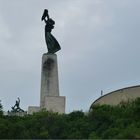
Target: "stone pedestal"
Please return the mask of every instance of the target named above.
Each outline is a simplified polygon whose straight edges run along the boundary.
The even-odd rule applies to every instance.
[[[44,108],[46,108],[46,110],[60,113],[65,113],[65,97],[61,96],[46,96],[45,99],[45,104]]]
[[[45,106],[45,96],[59,96],[59,87],[58,74],[57,59],[57,55],[55,54],[43,54],[42,61],[42,65],[41,80],[41,89],[40,102],[40,106],[43,107]]]
[[[36,112],[39,112],[40,111],[40,107],[38,106],[29,106],[28,109],[28,114],[32,114]]]
[[[34,107],[36,106],[29,107],[29,109],[28,113],[31,114],[34,112],[38,112],[41,109],[46,109],[47,111],[51,111],[61,113],[65,113],[65,97],[61,96],[59,96],[59,87],[58,72],[57,59],[57,55],[55,54],[43,54],[42,59],[41,77],[41,83],[40,100],[40,107]]]
[[[9,112],[9,110],[6,114],[6,115],[11,116],[18,116],[22,117],[26,115],[27,115],[27,111],[23,112]]]

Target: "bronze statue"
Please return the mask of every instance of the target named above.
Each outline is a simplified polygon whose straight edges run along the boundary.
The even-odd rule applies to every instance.
[[[49,10],[45,9],[43,14],[41,20],[45,22],[46,26],[45,24],[45,38],[48,50],[48,53],[53,54],[60,50],[61,48],[58,42],[55,38],[51,33],[51,32],[54,27],[55,21],[50,18],[48,12],[48,11]],[[46,19],[47,16],[47,21]]]
[[[11,106],[12,110],[11,112],[24,112],[24,110],[23,110],[19,107],[20,101],[19,97],[16,101],[15,105],[12,107]]]

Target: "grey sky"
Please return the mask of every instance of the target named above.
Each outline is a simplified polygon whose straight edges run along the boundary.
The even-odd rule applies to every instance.
[[[0,98],[5,110],[9,110],[14,103],[17,97],[21,97],[21,107],[27,110],[28,105],[39,105],[40,95],[41,62],[42,54],[46,52],[47,50],[44,38],[44,24],[40,19],[45,8],[49,9],[49,14],[56,22],[55,29],[51,32],[57,39],[61,45],[62,49],[58,54],[60,90],[60,95],[65,96],[67,101],[66,108],[67,112],[79,109],[88,110],[92,102],[100,96],[100,91],[103,90],[105,94],[116,89],[134,85],[139,85],[140,81],[140,66],[139,62],[140,56],[140,14],[140,0],[11,0],[13,1],[5,0],[0,0],[0,78]]]

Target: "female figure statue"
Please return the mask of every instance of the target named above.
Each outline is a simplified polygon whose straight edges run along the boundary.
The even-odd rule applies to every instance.
[[[46,24],[45,27],[45,38],[48,50],[48,54],[49,53],[53,54],[61,49],[61,48],[58,42],[55,38],[51,33],[51,32],[54,27],[55,21],[50,18],[48,12],[48,11],[49,10],[45,9],[41,19],[43,22],[43,19]],[[46,19],[47,16],[47,21]]]

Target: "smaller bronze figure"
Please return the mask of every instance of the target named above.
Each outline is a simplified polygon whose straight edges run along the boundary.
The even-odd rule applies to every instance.
[[[11,106],[12,110],[11,112],[24,112],[24,110],[23,110],[19,107],[20,103],[20,100],[19,97],[16,101],[15,105],[12,107]]]
[[[51,33],[51,32],[54,27],[55,23],[56,22],[49,17],[48,11],[49,10],[45,9],[43,14],[41,20],[45,22],[46,26],[45,24],[45,38],[48,50],[48,54],[49,53],[53,54],[61,49],[61,48],[58,42],[55,38]],[[47,21],[46,19],[47,16]]]

